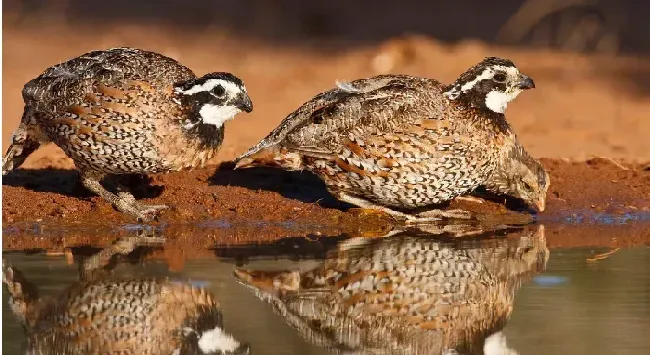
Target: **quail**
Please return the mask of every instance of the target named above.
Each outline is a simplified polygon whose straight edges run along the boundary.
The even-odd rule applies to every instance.
[[[381,75],[339,84],[337,88],[319,94],[290,114],[269,135],[236,159],[236,169],[258,166],[275,166],[290,170],[308,170],[320,177],[332,194],[340,200],[362,208],[384,211],[401,220],[412,221],[427,221],[445,218],[472,218],[470,214],[460,210],[443,211],[435,207],[483,186],[494,192],[519,198],[541,211],[545,209],[545,198],[549,182],[548,175],[539,162],[530,156],[518,141],[504,114],[507,104],[521,92],[535,87],[533,80],[520,72],[510,60],[489,56],[465,72],[452,85],[444,85],[437,80],[404,75]]]
[[[190,283],[160,278],[118,278],[110,275],[104,270],[114,254],[131,251],[136,245],[128,240],[121,240],[112,247],[103,250],[82,264],[81,280],[71,285],[57,297],[40,299],[38,290],[19,270],[3,261],[3,282],[9,295],[9,303],[14,314],[21,322],[27,334],[27,354],[57,355],[96,354],[200,355],[204,354],[225,355],[244,355],[250,352],[248,344],[241,343],[223,329],[222,314],[217,300],[208,290]]]
[[[439,240],[426,235],[407,232],[388,238],[371,239],[365,238],[344,241],[321,262],[320,266],[307,270],[272,271],[235,269],[235,278],[260,299],[270,304],[274,313],[278,314],[306,340],[336,353],[373,354],[463,354],[480,353],[487,336],[503,329],[512,311],[515,294],[523,281],[544,269],[549,255],[544,235],[544,229],[542,225],[516,233],[521,238],[502,238],[473,244],[461,239]]]
[[[93,51],[46,69],[41,75],[27,83],[21,92],[26,106],[19,126],[14,132],[11,145],[3,159],[3,175],[21,165],[28,156],[44,143],[53,142],[71,158],[80,172],[82,184],[89,190],[110,202],[119,210],[146,222],[154,218],[167,205],[145,205],[137,202],[124,186],[117,184],[116,192],[109,192],[101,183],[104,178],[117,175],[159,173],[200,167],[217,152],[224,138],[224,123],[242,111],[252,112],[253,106],[243,81],[229,72],[214,72],[198,77],[189,69],[173,59],[157,53],[133,48],[115,48]]]

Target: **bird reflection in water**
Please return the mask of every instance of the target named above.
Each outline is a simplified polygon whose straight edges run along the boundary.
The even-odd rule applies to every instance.
[[[177,282],[166,279],[142,278],[119,279],[110,275],[114,257],[120,254],[128,254],[138,246],[162,241],[161,238],[139,236],[120,239],[113,245],[92,256],[81,265],[80,280],[66,289],[57,299],[39,299],[38,291],[17,269],[3,262],[3,281],[10,296],[9,302],[13,312],[23,325],[27,334],[27,354],[125,354],[160,354],[171,355],[208,354],[241,355],[250,353],[248,345],[240,343],[223,330],[221,310],[215,297],[208,290],[183,282]]]
[[[307,271],[259,271],[236,269],[235,276],[239,282],[253,291],[257,297],[271,304],[274,311],[280,315],[308,341],[337,353],[356,354],[499,354],[517,353],[505,345],[505,337],[501,332],[512,311],[514,297],[522,282],[545,268],[549,253],[544,236],[544,227],[540,225],[517,230],[497,238],[457,239],[406,232],[388,238],[370,239],[357,238],[341,242],[317,268]]]

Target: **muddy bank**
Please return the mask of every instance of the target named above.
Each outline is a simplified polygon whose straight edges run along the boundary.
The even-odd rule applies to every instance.
[[[367,214],[351,206],[340,203],[328,194],[320,180],[308,173],[294,173],[273,169],[249,169],[234,171],[228,162],[219,167],[150,177],[130,177],[123,179],[144,203],[171,205],[154,225],[165,226],[184,224],[211,223],[213,227],[241,228],[242,234],[232,238],[233,242],[263,241],[276,239],[272,228],[295,231],[295,235],[317,234],[326,235],[338,235],[342,233],[365,235],[381,234],[391,229],[394,223],[390,217],[379,214]],[[9,173],[3,180],[3,229],[9,232],[40,233],[60,231],[69,235],[76,231],[109,231],[121,226],[135,223],[134,219],[115,210],[105,200],[91,195],[79,185],[77,173],[72,170],[21,170]],[[583,162],[571,162],[549,159],[542,160],[551,177],[546,211],[536,216],[538,221],[548,223],[599,223],[598,216],[621,217],[610,222],[622,222],[626,216],[640,216],[650,214],[650,170],[641,165],[628,165],[601,158],[596,158]],[[478,213],[481,223],[488,225],[529,223],[532,219],[530,214],[516,210],[521,207],[511,201],[485,200],[481,203],[466,201],[453,201],[448,208],[463,208]],[[262,225],[269,230],[263,235],[255,234]]]

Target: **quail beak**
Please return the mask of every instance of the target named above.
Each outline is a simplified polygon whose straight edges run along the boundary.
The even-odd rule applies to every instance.
[[[517,87],[523,90],[536,88],[533,80],[529,77],[525,75],[521,74],[520,73],[519,81]]]
[[[239,96],[236,105],[236,107],[240,109],[245,112],[250,113],[253,109],[253,105],[251,100],[249,96],[244,94]]]
[[[545,209],[545,198],[543,197],[541,197],[534,202],[536,208],[539,212],[543,212]]]

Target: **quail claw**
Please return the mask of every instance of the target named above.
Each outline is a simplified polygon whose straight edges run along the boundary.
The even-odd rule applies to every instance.
[[[151,222],[152,221],[157,220],[161,211],[170,208],[166,205],[147,205],[135,203],[131,211],[127,211],[134,215],[141,223]]]

